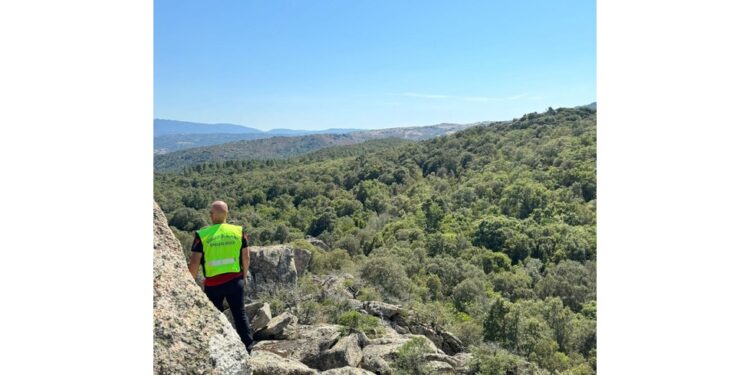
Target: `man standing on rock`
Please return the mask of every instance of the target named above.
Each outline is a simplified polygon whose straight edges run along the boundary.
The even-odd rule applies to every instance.
[[[226,299],[232,314],[237,332],[249,352],[253,344],[252,334],[244,307],[244,282],[246,278],[249,266],[249,252],[247,236],[242,233],[242,227],[225,223],[229,212],[226,202],[216,201],[211,204],[210,217],[213,225],[203,228],[196,232],[195,240],[192,246],[192,254],[188,268],[192,276],[196,279],[199,265],[203,267],[205,293],[218,310],[223,312],[223,301]]]

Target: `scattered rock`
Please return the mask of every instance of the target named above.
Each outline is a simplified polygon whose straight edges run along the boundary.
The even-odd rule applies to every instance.
[[[154,374],[251,374],[247,352],[235,331],[224,316],[216,309],[190,275],[185,260],[181,244],[174,236],[161,209],[154,202],[153,209],[153,230],[154,234],[153,265],[153,370]]]
[[[357,334],[352,334],[341,339],[331,348],[321,353],[311,366],[321,370],[325,370],[348,366],[353,367],[357,367],[360,363],[362,359],[362,351],[360,345],[360,340]]]
[[[249,320],[252,332],[256,332],[268,325],[272,316],[269,303],[255,302],[245,305],[245,310]],[[231,325],[234,327],[234,321],[230,310],[228,308],[224,313]]]
[[[429,361],[424,366],[424,371],[429,374],[457,374],[453,367],[449,364],[444,362],[438,361]]]
[[[255,333],[254,338],[257,340],[270,340],[287,338],[284,334],[285,329],[289,326],[297,323],[297,317],[288,312],[284,312],[278,316],[271,319],[264,328]]]
[[[443,342],[441,348],[444,352],[450,355],[454,355],[458,353],[465,352],[466,348],[459,338],[450,332],[444,331],[439,331],[439,334],[442,338]]]
[[[325,324],[311,326],[303,325],[298,325],[290,328],[286,340],[278,340],[262,341],[258,342],[254,348],[270,351],[283,357],[292,359],[303,363],[311,367],[319,365],[320,354],[334,346],[341,335],[340,332],[341,326]]]
[[[417,335],[399,335],[397,336],[391,336],[380,338],[370,340],[369,345],[364,347],[363,352],[362,368],[369,370],[378,374],[388,374],[392,373],[391,363],[395,361],[397,352],[399,348],[414,337],[425,337]],[[428,348],[428,352],[444,354],[440,351],[427,339]]]
[[[391,319],[395,316],[400,314],[402,310],[400,306],[378,301],[364,301],[363,306],[364,310],[368,312],[369,314],[377,316],[383,319]]]
[[[310,236],[306,236],[305,240],[311,244],[312,245],[324,251],[329,251],[330,249],[329,247],[326,243],[319,239],[315,237]]]
[[[462,352],[452,356],[452,359],[456,361],[454,367],[459,374],[468,374],[470,371],[470,364],[473,357],[471,353]]]
[[[350,300],[355,298],[352,292],[346,285],[347,281],[351,281],[355,278],[349,274],[343,274],[341,275],[330,275],[322,277],[320,276],[313,276],[312,279],[321,286],[322,292],[321,299],[331,298],[332,299],[341,299]]]
[[[342,367],[340,368],[332,369],[324,371],[319,374],[323,375],[376,375],[375,373],[368,371],[364,369],[352,367]]]
[[[248,362],[252,366],[254,375],[310,375],[317,374],[318,372],[297,361],[283,357],[268,351],[258,349],[254,349],[251,354]]]
[[[318,346],[306,340],[266,340],[256,343],[253,349],[253,353],[257,350],[270,352],[281,357],[296,361],[302,363],[306,360],[308,362],[315,358],[320,354],[320,350]]]

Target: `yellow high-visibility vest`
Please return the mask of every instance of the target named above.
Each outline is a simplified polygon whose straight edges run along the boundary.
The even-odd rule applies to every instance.
[[[216,224],[202,229],[197,232],[203,246],[204,268],[205,277],[210,277],[222,274],[240,272],[241,268],[240,263],[240,258],[242,242],[242,227],[224,223],[222,224]]]

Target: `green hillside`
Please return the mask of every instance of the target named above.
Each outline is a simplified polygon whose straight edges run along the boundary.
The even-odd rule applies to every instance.
[[[190,244],[191,232],[207,224],[207,206],[213,199],[224,199],[231,208],[231,221],[247,227],[253,244],[269,244],[295,241],[311,234],[327,243],[335,250],[314,252],[312,271],[317,274],[348,272],[355,276],[356,298],[382,300],[401,304],[417,312],[417,318],[428,324],[445,326],[471,347],[479,374],[494,374],[493,369],[516,369],[511,373],[527,373],[526,360],[542,373],[588,374],[596,372],[596,109],[581,106],[528,114],[512,121],[472,127],[446,136],[418,142],[334,147],[291,159],[234,161],[195,165],[178,172],[156,172],[154,194],[182,242]],[[303,307],[320,321],[336,319],[337,313],[331,304],[306,302]],[[294,304],[303,302],[286,300],[278,303]],[[373,148],[357,152],[357,146]]]
[[[154,156],[154,163],[155,169],[160,171],[171,170],[179,170],[187,166],[205,163],[236,160],[271,159],[281,159],[303,154],[331,146],[357,144],[368,140],[390,138],[397,138],[409,140],[423,140],[447,134],[479,124],[475,124],[442,124],[427,126],[394,128],[348,132],[344,134],[315,134],[296,136],[280,136],[266,137],[262,134],[232,134],[226,135],[214,134],[180,135],[176,136],[184,146],[189,148],[167,153],[159,152],[160,138],[167,138],[169,142],[173,142],[177,139],[169,135],[155,138],[155,148],[158,154]],[[195,141],[200,144],[204,140],[211,140],[219,142],[223,139],[229,142],[220,144],[202,147],[186,144]],[[330,129],[330,131],[348,131],[345,129]],[[240,140],[232,142],[237,137],[245,137]],[[276,129],[275,132],[283,132],[283,129]],[[174,149],[174,145],[167,147]]]

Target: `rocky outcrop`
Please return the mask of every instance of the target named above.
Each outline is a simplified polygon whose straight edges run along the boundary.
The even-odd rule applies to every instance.
[[[307,269],[311,260],[312,254],[309,250],[300,248],[289,244],[278,245],[258,247],[250,247],[250,283],[248,291],[252,299],[262,292],[272,292],[280,288],[286,288],[295,287],[298,279]]]
[[[415,338],[424,336],[411,334],[401,335],[389,327],[385,327],[381,337],[368,338],[364,333],[355,333],[343,336],[344,327],[330,324],[320,324],[316,325],[292,325],[287,328],[286,339],[259,341],[252,351],[266,351],[284,359],[284,364],[293,363],[328,374],[391,374],[395,372],[394,364],[400,347]],[[428,340],[424,340],[428,345],[423,358],[423,362],[438,373],[449,373],[464,374],[468,372],[466,364],[471,357],[465,353],[455,356],[449,356]]]
[[[154,247],[153,252],[153,370],[155,374],[251,374],[247,352],[235,331],[225,317],[215,308],[189,274],[181,245],[172,233],[160,208],[154,202],[153,213]]]
[[[300,325],[295,315],[286,311],[273,318],[269,304],[261,302],[248,303],[245,307],[257,343],[249,357],[234,329],[230,311],[218,312],[189,274],[180,243],[174,237],[161,210],[154,203],[154,374],[208,374],[305,375],[309,374],[354,375],[392,374],[399,348],[415,337],[427,338],[428,350],[423,356],[424,368],[431,373],[466,374],[471,356],[455,336],[439,328],[420,324],[409,317],[413,314],[400,306],[376,301],[357,301],[350,282],[355,278],[347,274],[311,278],[322,286],[319,293],[324,297],[348,302],[352,309],[381,318],[383,328],[377,337],[351,331],[339,325],[330,324]],[[310,251],[290,244],[251,248],[250,289],[256,292],[265,288],[270,291],[295,287],[299,276],[303,274],[309,265],[312,255]]]
[[[401,334],[415,334],[422,335],[426,337],[445,353],[452,355],[459,353],[464,352],[466,349],[462,342],[453,334],[438,327],[432,327],[413,321],[409,317],[412,312],[402,309],[400,306],[377,301],[366,301],[361,303],[361,310],[366,313],[378,317],[389,322],[394,330]]]

